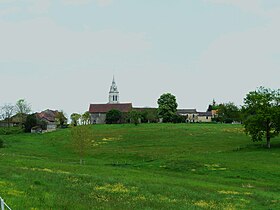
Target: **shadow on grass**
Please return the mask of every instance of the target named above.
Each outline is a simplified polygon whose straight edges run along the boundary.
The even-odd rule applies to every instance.
[[[255,151],[260,151],[269,150],[267,151],[274,150],[279,150],[280,148],[280,143],[272,143],[271,145],[271,149],[267,148],[266,142],[262,141],[264,142],[260,142],[256,143],[254,142],[250,144],[244,145],[246,146],[239,146],[231,151],[235,152],[239,152],[242,151],[244,152]]]

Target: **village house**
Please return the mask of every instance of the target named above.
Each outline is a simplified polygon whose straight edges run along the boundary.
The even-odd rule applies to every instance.
[[[43,111],[39,113],[36,113],[37,120],[38,119],[44,121],[46,124],[46,131],[55,131],[57,127],[56,118],[56,117],[58,113],[58,112],[56,109],[55,111],[47,109],[48,110]]]

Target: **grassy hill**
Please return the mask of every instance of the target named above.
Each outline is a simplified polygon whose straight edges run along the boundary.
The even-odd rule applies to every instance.
[[[44,134],[22,134],[3,136],[7,147],[0,149],[0,194],[13,209],[110,209],[280,209],[280,187],[279,183],[280,171],[280,138],[273,139],[272,150],[264,149],[261,143],[254,143],[245,135],[240,125],[190,124],[144,124],[139,126],[127,125],[101,125],[91,126],[94,134],[92,145],[85,159],[86,165],[80,165],[78,156],[74,153],[70,143],[70,129]]]

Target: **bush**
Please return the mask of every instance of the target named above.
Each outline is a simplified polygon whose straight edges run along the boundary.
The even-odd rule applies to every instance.
[[[175,123],[186,123],[186,117],[184,116],[178,115],[174,115],[172,119],[172,122]]]
[[[29,133],[33,127],[37,126],[38,122],[37,124],[37,119],[35,114],[31,114],[27,116],[25,124],[25,132]]]
[[[134,110],[129,113],[130,122],[135,124],[136,125],[140,124],[139,123],[139,120],[141,120],[141,113],[137,111]]]
[[[113,110],[115,109],[111,110],[106,114],[106,123],[109,124],[116,124],[121,123],[122,117],[123,117],[121,112],[118,110]]]
[[[23,132],[23,129],[19,127],[12,127],[8,128],[6,127],[4,128],[0,128],[0,135],[5,135],[18,134]]]
[[[232,124],[234,120],[229,118],[227,118],[227,120],[226,118],[224,122],[228,124]]]

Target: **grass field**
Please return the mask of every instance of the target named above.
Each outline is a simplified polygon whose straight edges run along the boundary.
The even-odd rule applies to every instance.
[[[44,134],[20,134],[3,136],[7,147],[0,149],[0,194],[13,210],[36,209],[280,209],[280,138],[272,139],[272,149],[268,150],[262,147],[262,143],[254,143],[244,134],[241,125],[189,124],[143,124],[138,126],[130,125],[100,125],[92,126],[94,136],[92,145],[85,159],[85,165],[80,165],[78,156],[73,152],[70,142],[70,129]]]

